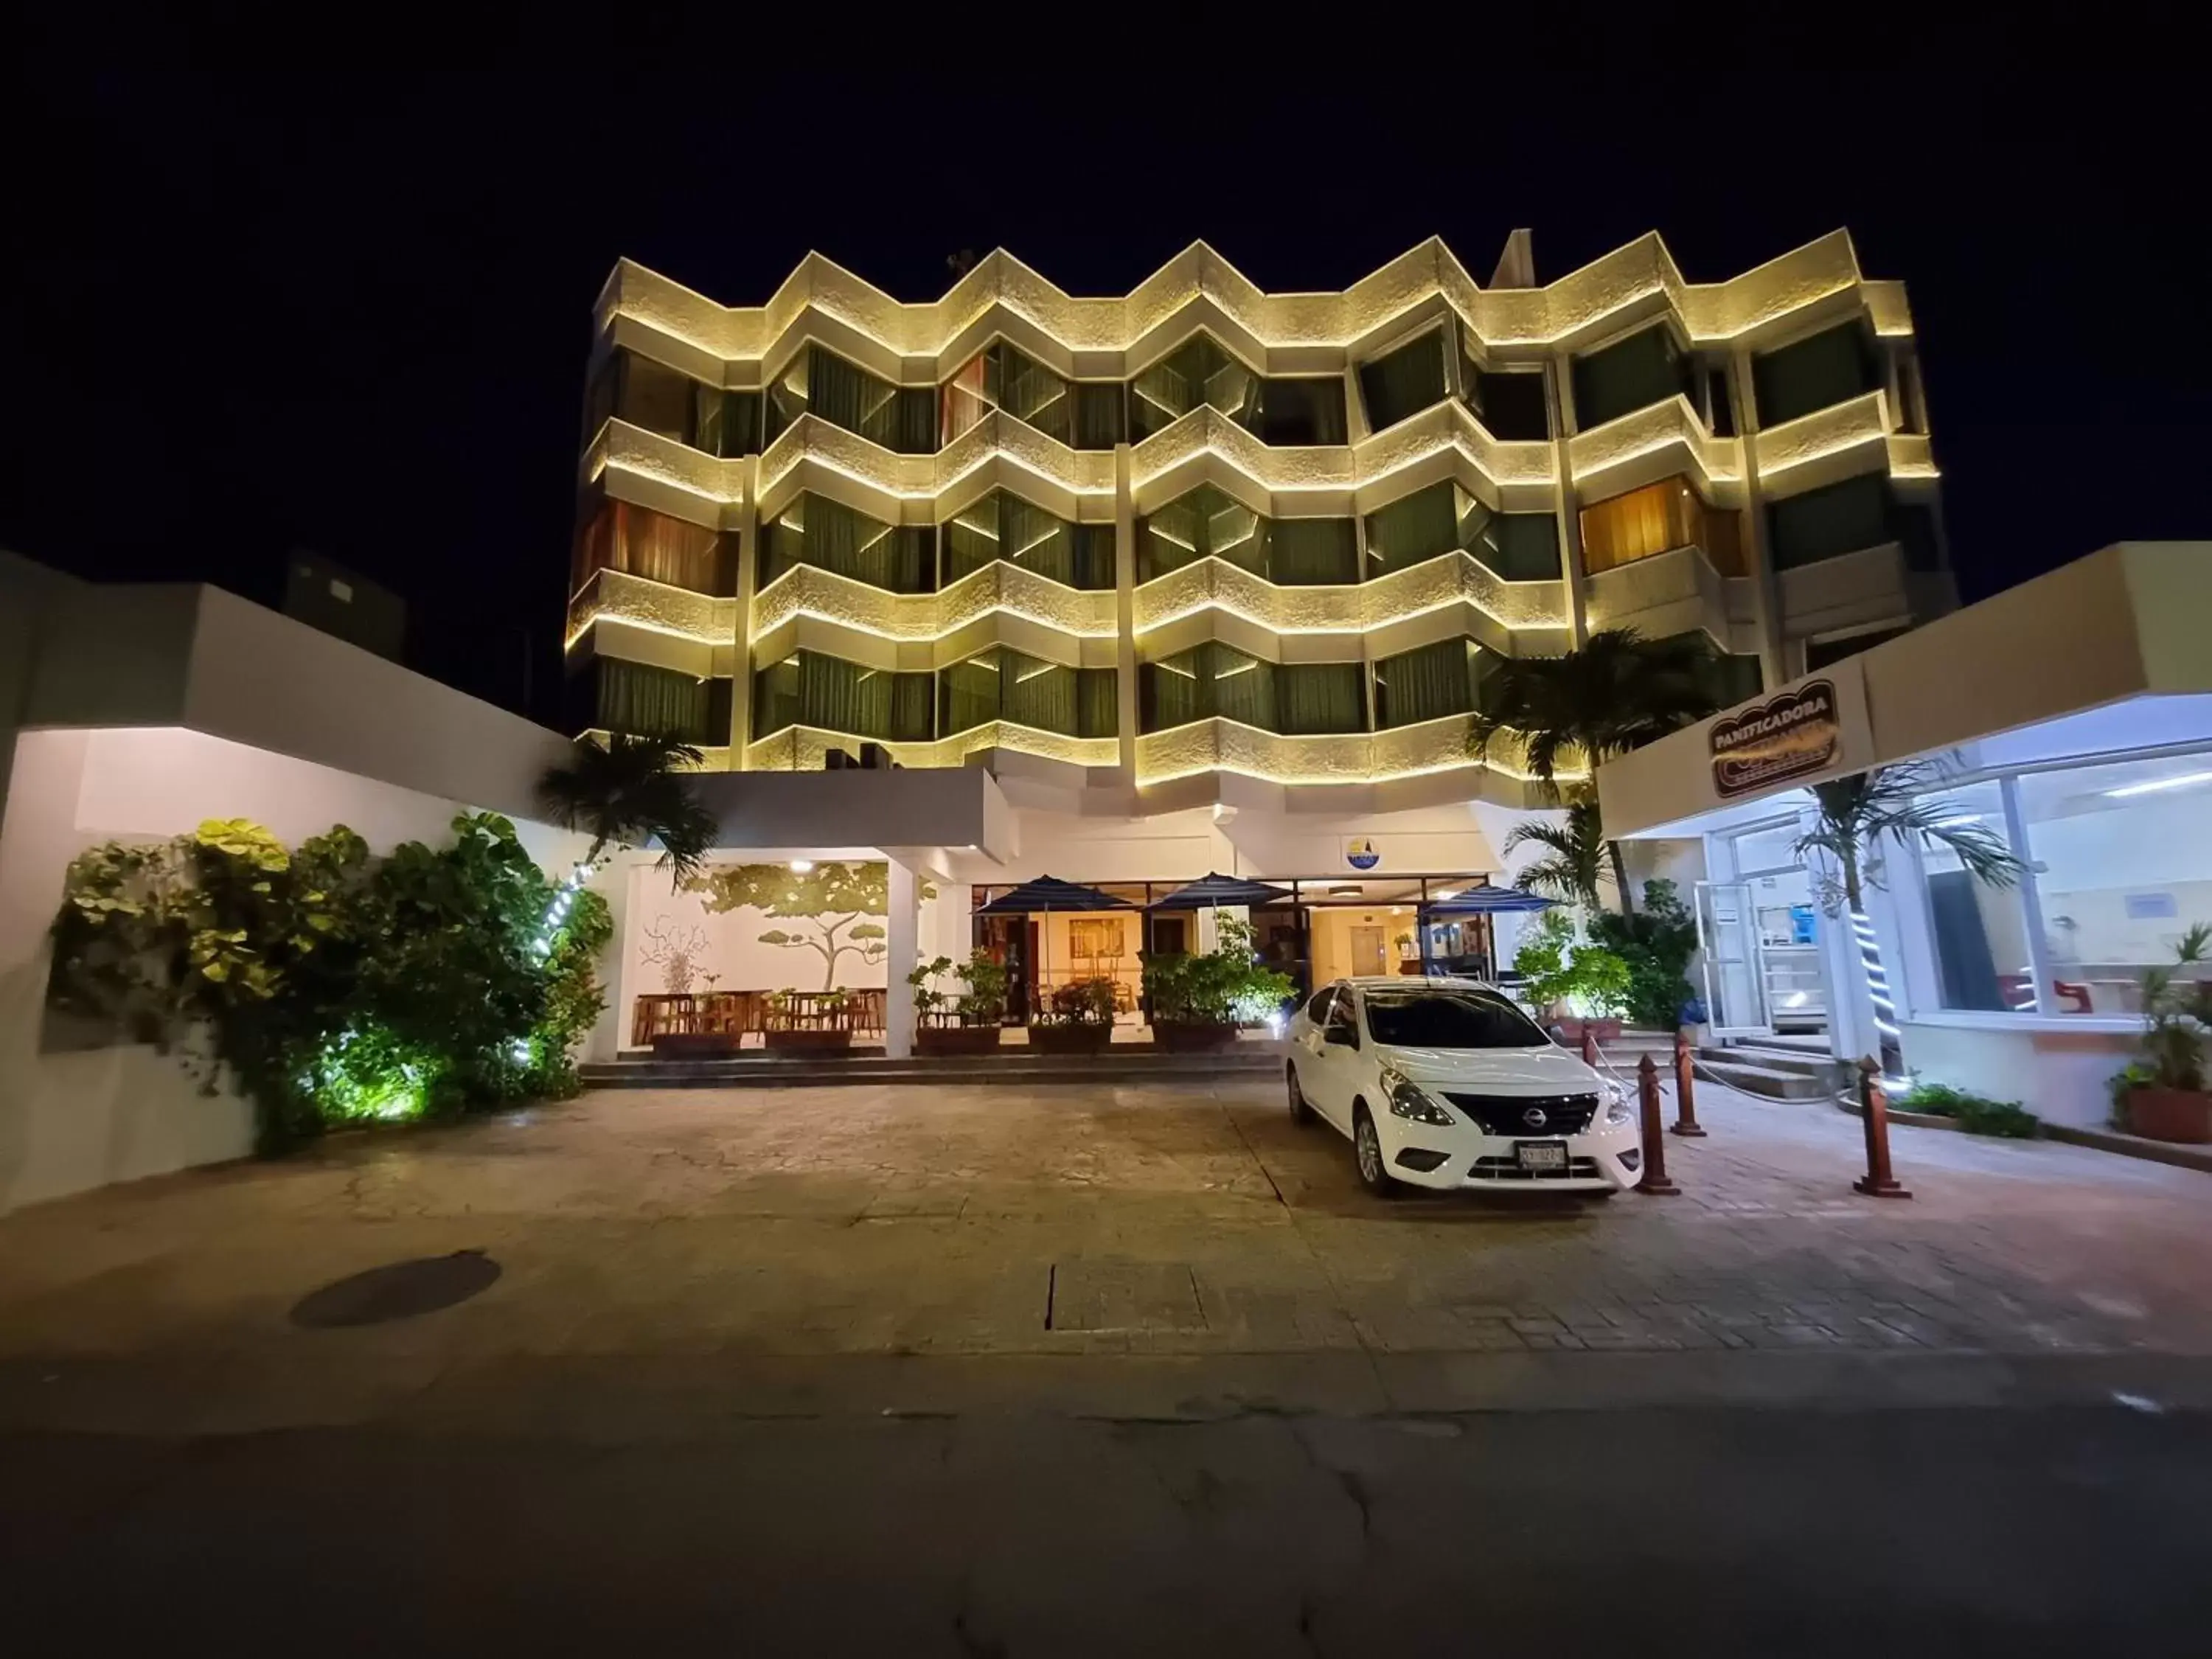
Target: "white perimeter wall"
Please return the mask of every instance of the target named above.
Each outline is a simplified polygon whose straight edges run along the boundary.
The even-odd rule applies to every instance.
[[[41,1052],[49,957],[47,932],[63,899],[68,864],[82,849],[111,840],[156,840],[186,832],[208,817],[250,817],[291,844],[343,822],[380,852],[404,840],[442,841],[462,804],[180,728],[25,732],[18,738],[0,836],[0,1211],[107,1183],[243,1156],[252,1150],[251,1107],[231,1092],[206,1097],[178,1060],[136,1045],[87,1052]],[[518,820],[522,842],[548,869],[562,869],[581,849],[581,837]]]

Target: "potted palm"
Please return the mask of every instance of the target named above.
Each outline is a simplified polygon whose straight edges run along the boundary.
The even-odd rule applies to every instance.
[[[2139,1059],[2114,1079],[2115,1117],[2119,1128],[2146,1138],[2183,1144],[2212,1144],[2212,1093],[2206,1089],[2207,1042],[2212,1036],[2212,981],[2185,972],[2212,960],[2212,923],[2192,925],[2179,943],[2173,964],[2148,969],[2142,978],[2144,1025]]]
[[[1115,982],[1111,978],[1099,977],[1074,981],[1055,988],[1031,1020],[1029,1034],[1032,1046],[1044,1052],[1058,1054],[1091,1054],[1103,1052],[1109,1042],[1115,1008]]]
[[[1155,1046],[1164,1050],[1186,1052],[1220,1048],[1235,1042],[1241,1027],[1262,1022],[1294,993],[1291,979],[1256,962],[1252,946],[1253,931],[1249,923],[1227,918],[1218,922],[1216,948],[1204,953],[1142,952],[1144,981]]]
[[[917,1018],[916,1050],[924,1054],[962,1054],[990,1052],[998,1048],[1005,1008],[1006,969],[980,949],[957,968],[949,957],[941,956],[916,968],[908,977],[914,988]],[[952,974],[966,984],[966,990],[957,996],[936,989],[933,982]]]

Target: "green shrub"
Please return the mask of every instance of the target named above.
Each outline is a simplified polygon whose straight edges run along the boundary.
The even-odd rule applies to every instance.
[[[2016,1103],[1997,1102],[1942,1083],[1923,1082],[1899,1096],[1893,1104],[1902,1109],[1951,1118],[1968,1133],[2006,1138],[2033,1139],[2039,1133],[2039,1119]]]
[[[380,860],[343,825],[289,850],[266,830],[241,820],[209,820],[195,834],[152,846],[92,848],[72,863],[66,899],[54,926],[53,1005],[111,1022],[136,1037],[181,1047],[210,1091],[227,1071],[255,1103],[258,1146],[272,1153],[335,1122],[413,1117],[574,1091],[571,1048],[605,1007],[594,963],[613,929],[605,902],[570,881],[556,884],[528,857],[505,817],[461,814],[447,847],[407,842]]]
[[[1216,947],[1208,952],[1140,952],[1144,989],[1154,1020],[1169,1023],[1215,1024],[1261,1023],[1295,993],[1291,978],[1258,963],[1253,948],[1254,931],[1249,923],[1228,917],[1218,920]]]
[[[1562,1003],[1585,1018],[1617,1017],[1626,1010],[1632,978],[1629,964],[1620,955],[1602,945],[1576,941],[1571,921],[1563,909],[1545,911],[1522,934],[1514,961],[1515,970],[1524,978],[1526,1000],[1540,1012]]]
[[[1617,954],[1627,965],[1626,1011],[1638,1024],[1668,1031],[1676,1029],[1683,1006],[1694,994],[1685,975],[1698,943],[1695,921],[1679,896],[1675,882],[1656,877],[1644,883],[1640,908],[1631,916],[1601,911],[1593,919],[1590,930],[1596,942]]]

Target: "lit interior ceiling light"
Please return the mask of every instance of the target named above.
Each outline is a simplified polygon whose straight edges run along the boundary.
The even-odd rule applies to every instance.
[[[802,859],[789,860],[788,867],[793,874],[804,874],[811,872],[814,867],[813,860]]]
[[[2199,771],[2168,778],[2151,781],[2111,789],[2103,793],[2109,798],[2124,798],[2192,786],[2212,781],[2212,771]]]

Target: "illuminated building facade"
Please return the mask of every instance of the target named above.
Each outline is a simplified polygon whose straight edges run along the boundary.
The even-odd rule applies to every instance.
[[[1137,813],[1237,797],[1231,778],[1273,789],[1284,807],[1522,799],[1513,756],[1468,757],[1466,720],[1502,657],[1561,652],[1598,627],[1708,635],[1742,690],[1781,681],[1952,606],[1915,339],[1901,284],[1864,277],[1840,231],[1725,283],[1686,283],[1655,234],[1541,287],[1519,232],[1487,287],[1432,240],[1343,293],[1265,295],[1200,243],[1122,299],[1071,298],[1003,252],[989,254],[937,302],[903,305],[814,255],[762,307],[726,308],[624,261],[603,290],[589,380],[568,630],[574,729],[681,729],[726,769],[817,769],[828,750],[876,742],[906,765],[984,764]]]

